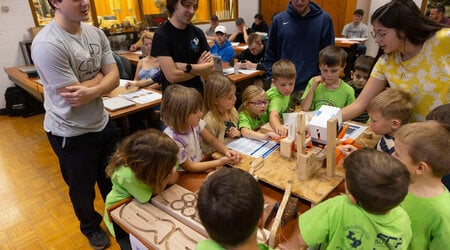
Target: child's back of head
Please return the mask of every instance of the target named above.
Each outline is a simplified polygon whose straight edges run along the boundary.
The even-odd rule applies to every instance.
[[[435,120],[444,125],[450,127],[450,103],[448,103],[439,106],[435,108],[426,116],[426,120]]]
[[[186,132],[187,128],[188,128],[187,119],[189,115],[203,110],[203,100],[201,95],[196,89],[188,87],[183,86],[179,84],[172,84],[166,88],[163,94],[161,106],[161,119],[167,126],[171,127],[174,131],[179,132]]]
[[[408,191],[409,179],[409,173],[403,164],[388,154],[371,148],[361,148],[348,156],[344,161],[345,177],[347,190],[355,199],[357,203],[366,211],[373,214],[384,214],[401,203]]]
[[[272,67],[272,77],[274,81],[276,81],[280,78],[292,79],[296,78],[296,70],[295,66],[291,61],[282,59],[274,63]]]
[[[360,71],[367,74],[370,74],[371,71],[375,60],[372,56],[364,55],[360,55],[356,60],[354,66],[353,71]]]
[[[332,45],[329,45],[321,50],[319,53],[319,65],[325,65],[329,67],[339,66],[343,68],[344,68],[346,64],[347,54],[342,48]]]
[[[211,239],[218,243],[224,248],[238,246],[246,242],[255,232],[260,217],[263,211],[264,199],[258,183],[250,174],[240,169],[223,167],[206,178],[199,192],[198,197],[197,205],[199,216]],[[255,245],[257,244],[255,237]]]
[[[394,89],[390,88],[385,90],[372,99],[369,104],[367,110],[369,114],[374,113],[380,113],[384,119],[397,119],[401,121],[401,125],[408,123],[412,113],[413,106],[412,99],[409,93],[406,92],[399,89]]]
[[[433,176],[441,178],[446,175],[450,174],[450,154],[447,152],[450,147],[450,133],[448,127],[435,121],[431,121],[427,122],[413,123],[402,126],[397,132],[395,140],[396,144],[401,143],[407,146],[408,151],[407,153],[413,164],[423,162],[427,164],[431,168]],[[393,155],[400,158],[397,152]]]

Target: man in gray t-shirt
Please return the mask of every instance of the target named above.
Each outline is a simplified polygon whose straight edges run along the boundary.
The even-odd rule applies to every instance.
[[[32,43],[32,57],[44,87],[44,107],[46,111],[44,122],[44,129],[54,151],[58,158],[62,175],[69,188],[69,193],[75,213],[80,222],[80,230],[88,239],[92,247],[96,249],[104,249],[110,244],[109,238],[100,227],[102,215],[94,210],[95,188],[96,183],[104,199],[111,189],[111,181],[106,177],[105,170],[109,156],[115,151],[115,145],[118,140],[118,134],[103,106],[101,96],[111,91],[119,85],[119,73],[110,49],[109,42],[104,33],[97,28],[82,22],[89,20],[89,1],[56,0],[49,2],[55,11],[55,18],[39,32]]]

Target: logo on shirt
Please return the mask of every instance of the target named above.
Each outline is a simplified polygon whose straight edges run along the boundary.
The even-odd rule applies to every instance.
[[[291,21],[286,21],[288,22],[284,22],[281,24],[286,25]]]
[[[196,37],[192,39],[190,43],[191,49],[192,51],[197,52],[199,51],[199,43],[200,43],[198,38]]]

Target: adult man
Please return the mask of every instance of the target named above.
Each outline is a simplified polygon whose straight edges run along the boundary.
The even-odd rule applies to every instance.
[[[111,51],[108,39],[102,31],[95,27],[85,23],[89,18],[89,0],[47,0],[56,13],[54,19],[40,31],[34,39],[32,46],[32,55],[35,65],[44,85],[44,106],[46,110],[44,121],[44,127],[51,145],[58,158],[62,175],[69,188],[69,194],[76,215],[80,222],[80,230],[88,239],[91,246],[96,249],[105,249],[110,243],[109,238],[100,227],[102,216],[94,210],[95,184],[97,184],[104,200],[111,188],[111,181],[105,176],[105,168],[109,157],[115,149],[115,145],[118,140],[117,132],[104,108],[101,96],[111,91],[119,85],[119,73]]]
[[[243,18],[242,17],[238,17],[235,22],[237,30],[237,31],[230,36],[229,39],[232,42],[246,43],[248,38],[248,35],[254,32],[252,29],[247,27]]]
[[[236,58],[241,62],[240,67],[244,69],[250,69],[265,70],[263,62],[264,62],[265,50],[265,46],[260,35],[256,33],[253,33],[249,35],[247,43],[248,48],[241,52]],[[254,84],[261,87],[265,89],[269,88],[270,83],[264,75],[260,77],[256,77],[252,84]]]
[[[429,17],[430,19],[448,26],[450,26],[450,18],[445,17],[445,7],[443,4],[439,3],[436,4],[431,6],[430,9],[430,13]]]
[[[188,87],[192,87],[203,93],[203,83],[200,76],[214,72],[214,66],[209,46],[203,31],[190,23],[191,20],[194,15],[197,8],[197,0],[167,0],[167,7],[170,18],[156,32],[154,36],[151,55],[157,57],[163,74],[162,89],[163,91],[169,84],[178,83]]]
[[[255,32],[268,32],[269,28],[262,15],[258,13],[254,17],[254,22],[251,27],[251,29]]]
[[[306,0],[291,0],[288,5],[286,10],[276,15],[273,19],[269,32],[264,65],[266,69],[268,79],[272,79],[272,65],[277,61],[281,59],[287,59],[293,62],[296,66],[297,73],[295,89],[290,99],[298,103],[301,97],[301,93],[305,88],[309,79],[319,74],[318,61],[318,55],[320,50],[326,46],[334,44],[334,29],[331,17],[316,4]]]
[[[212,15],[210,18],[210,27],[205,30],[204,31],[205,35],[208,40],[214,40],[214,42],[216,38],[215,35],[215,29],[219,24],[219,17],[218,19],[217,15]]]
[[[213,46],[211,46],[211,54],[215,56],[220,56],[222,62],[226,62],[231,63],[233,62],[235,56],[235,52],[229,40],[227,40],[226,33],[227,31],[225,26],[221,25],[217,26],[215,30],[216,40]]]

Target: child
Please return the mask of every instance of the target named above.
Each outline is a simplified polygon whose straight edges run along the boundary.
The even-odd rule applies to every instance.
[[[234,151],[229,149],[218,139],[211,134],[205,127],[205,122],[201,119],[203,115],[202,110],[202,98],[200,94],[196,89],[183,86],[179,84],[173,84],[166,88],[162,98],[161,111],[161,120],[168,126],[164,129],[164,133],[168,134],[176,142],[179,147],[178,160],[182,168],[191,172],[201,172],[212,169],[225,164],[237,164],[240,160],[240,155]],[[201,162],[203,158],[203,154],[201,148],[201,139],[226,156],[216,160]]]
[[[406,92],[398,89],[387,89],[379,94],[371,100],[367,109],[370,119],[369,124],[373,132],[378,135],[382,135],[376,147],[378,150],[383,151],[389,154],[393,153],[395,149],[394,140],[396,131],[404,124],[408,123],[412,113],[413,104],[412,104],[410,95]]]
[[[448,103],[439,106],[435,108],[426,116],[426,120],[433,120],[437,121],[445,126],[450,127],[450,103]],[[450,189],[450,174],[445,176],[442,179],[442,183],[445,185],[447,189]]]
[[[232,81],[227,77],[222,74],[216,73],[209,76],[204,88],[204,92],[205,110],[206,114],[204,118],[203,118],[206,124],[206,127],[212,135],[224,143],[228,142],[230,138],[236,138],[241,136],[241,132],[237,129],[238,117],[238,113],[235,107],[236,97],[236,87],[233,81]],[[202,145],[202,149],[205,154],[216,151],[204,143]]]
[[[393,156],[400,160],[406,167],[410,173],[411,177],[411,181],[408,194],[401,204],[408,214],[411,220],[412,231],[414,236],[410,244],[409,249],[447,249],[450,245],[450,193],[441,182],[441,178],[446,175],[450,174],[450,154],[447,153],[450,146],[450,131],[437,122],[431,121],[420,123],[413,123],[402,126],[397,132],[395,140],[395,152]]]
[[[249,85],[244,91],[242,95],[242,104],[239,109],[239,129],[244,137],[255,139],[265,140],[274,139],[279,139],[279,135],[273,132],[269,132],[265,134],[254,131],[257,130],[263,125],[268,122],[268,115],[267,108],[269,103],[266,92],[260,87],[253,85]]]
[[[410,220],[406,212],[399,205],[407,193],[409,182],[409,173],[400,161],[383,152],[370,148],[362,148],[350,154],[344,161],[347,195],[340,195],[320,203],[303,214],[299,217],[300,241],[302,246],[316,246],[321,244],[320,249],[407,249],[412,236],[410,225]]]
[[[200,241],[197,245],[196,250],[206,250],[233,249],[237,250],[254,249],[269,249],[266,245],[257,243],[257,226],[263,211],[264,201],[262,192],[257,181],[248,173],[240,169],[232,168],[221,168],[206,178],[198,194],[197,208],[200,219],[211,239]]]
[[[153,194],[158,194],[169,184],[173,184],[178,180],[178,175],[176,171],[178,147],[174,141],[166,135],[155,129],[150,129],[142,131],[136,132],[125,139],[119,144],[106,169],[106,175],[111,178],[112,184],[112,189],[105,199],[105,206],[104,221],[111,234],[115,236],[122,249],[131,249],[128,234],[116,224],[110,221],[107,209],[122,200],[129,197],[133,197],[142,203],[148,202]]]
[[[319,52],[319,68],[322,74],[318,77],[314,77],[309,81],[302,98],[301,109],[304,111],[314,111],[319,109],[323,105],[327,105],[342,108],[355,101],[355,97],[354,90],[339,77],[345,67],[347,54],[343,49],[332,45],[326,47]]]
[[[365,55],[361,55],[356,59],[353,70],[350,73],[352,80],[348,84],[354,89],[355,97],[356,98],[358,97],[368,80],[374,62],[374,58],[370,56]],[[357,117],[352,120],[363,123],[367,122],[369,118],[367,112],[364,113]]]
[[[268,108],[269,112],[269,118],[270,124],[273,130],[279,135],[283,137],[287,136],[288,131],[287,127],[283,126],[281,119],[282,113],[285,113],[289,111],[290,95],[293,91],[295,86],[296,72],[295,65],[291,61],[287,60],[280,60],[273,64],[272,69],[272,86],[267,92],[268,99],[270,104]]]

